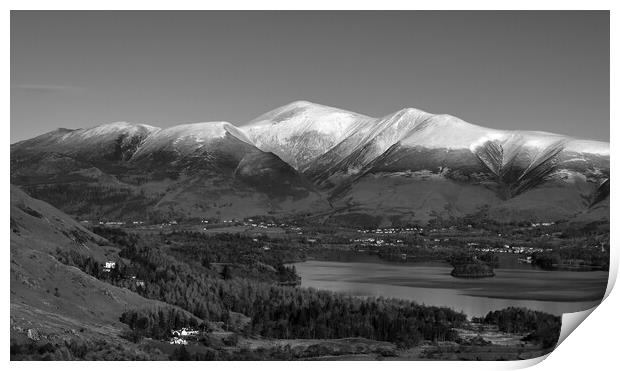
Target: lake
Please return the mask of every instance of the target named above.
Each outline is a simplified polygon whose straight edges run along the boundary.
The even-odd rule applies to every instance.
[[[341,262],[312,260],[294,264],[302,280],[301,287],[310,287],[359,296],[379,296],[411,300],[421,304],[437,306],[446,306],[465,313],[470,317],[486,315],[489,311],[501,309],[511,306],[524,307],[557,315],[589,309],[600,302],[607,286],[608,272],[598,271],[586,272],[537,270],[526,265],[521,268],[495,268],[496,277],[476,279],[455,278],[450,275],[452,266],[442,263],[426,263],[404,264],[384,262]]]

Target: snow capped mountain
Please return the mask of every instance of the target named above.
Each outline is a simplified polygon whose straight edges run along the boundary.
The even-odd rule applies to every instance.
[[[323,210],[329,207],[325,198],[297,171],[274,154],[264,152],[254,146],[244,132],[228,122],[207,122],[203,123],[180,125],[162,129],[141,125],[118,123],[87,129],[70,130],[62,129],[11,146],[11,175],[12,181],[67,212],[86,219],[103,217],[119,219],[151,217],[157,219],[200,217],[238,218],[256,215],[291,213],[306,209]]]
[[[253,120],[242,128],[258,148],[265,151],[274,153],[298,170],[308,163],[331,148],[353,132],[359,127],[371,119],[359,114],[304,101],[297,101],[271,111]]]
[[[489,143],[500,143],[503,151],[507,156],[526,153],[531,163],[551,148],[561,147],[562,156],[575,157],[571,152],[580,153],[590,156],[609,156],[609,143],[579,140],[555,134],[543,132],[498,130],[473,125],[451,115],[435,115],[412,108],[407,108],[381,118],[368,120],[353,133],[303,168],[304,173],[323,186],[333,186],[350,176],[359,176],[360,172],[369,171],[370,164],[384,166],[401,164],[401,170],[424,170],[424,160],[438,157],[423,153],[438,150],[453,154],[459,153],[460,158],[454,158],[462,166],[464,160],[469,159],[476,162],[477,153]],[[437,161],[428,161],[426,170],[431,170],[451,165],[445,155]],[[418,164],[409,169],[405,162]]]
[[[437,115],[409,107],[378,119],[301,100],[265,113],[244,126],[238,127],[226,122],[210,122],[180,125],[162,129],[142,124],[114,123],[87,129],[61,129],[11,145],[11,181],[35,192],[37,196],[70,213],[87,210],[87,214],[128,216],[133,213],[180,217],[199,216],[239,217],[264,214],[327,213],[331,204],[333,221],[350,215],[368,215],[393,222],[424,220],[443,213],[450,216],[465,215],[487,206],[497,218],[516,219],[544,215],[553,218],[582,213],[594,204],[604,208],[609,186],[609,144],[543,132],[498,130],[475,125],[449,115]],[[81,194],[91,200],[89,204],[77,202]],[[122,202],[128,207],[119,210],[117,202]]]
[[[498,218],[526,218],[537,213],[551,217],[557,217],[588,206],[582,201],[609,177],[609,143],[582,140],[545,132],[498,130],[475,125],[450,115],[437,115],[412,108],[407,108],[380,118],[364,118],[352,124],[345,130],[334,129],[333,141],[327,146],[314,146],[314,160],[296,164],[307,176],[326,191],[335,207],[373,214],[417,214],[417,218],[424,219],[433,213],[448,211],[462,215],[485,205],[497,205]],[[271,125],[272,131],[261,131],[261,143],[277,143],[280,153],[293,152],[297,143],[268,137],[286,131],[287,121],[275,119],[279,126]],[[303,122],[321,122],[320,128],[325,126],[327,122],[309,117],[310,111],[305,111]],[[305,126],[292,123],[296,136],[304,135]],[[543,196],[553,188],[556,197]],[[512,204],[513,200],[521,199],[520,203]],[[315,130],[310,127],[307,132],[311,133]]]

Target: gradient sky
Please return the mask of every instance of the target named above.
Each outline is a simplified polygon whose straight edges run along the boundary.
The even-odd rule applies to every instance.
[[[11,16],[11,143],[61,127],[80,128],[121,120],[164,127],[184,123],[222,120],[241,125],[265,112],[295,100],[307,100],[374,116],[381,116],[408,106],[436,113],[448,113],[475,124],[501,129],[543,130],[609,142],[609,12],[432,12],[410,11],[386,12],[54,12],[12,11]]]

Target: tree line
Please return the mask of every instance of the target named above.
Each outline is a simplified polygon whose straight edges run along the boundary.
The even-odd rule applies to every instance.
[[[166,253],[167,244],[144,245],[139,239],[124,237],[116,239],[125,243],[119,255],[130,262],[129,267],[145,283],[145,287],[131,288],[143,296],[175,305],[188,311],[203,320],[216,321],[226,321],[231,312],[241,313],[251,319],[245,332],[272,338],[307,338],[311,339],[328,338],[361,337],[411,346],[422,340],[454,340],[458,336],[453,329],[466,321],[466,316],[451,309],[425,306],[403,300],[380,298],[361,298],[312,289],[284,287],[242,277],[233,277],[227,280],[221,278],[219,272],[187,263]]]
[[[167,340],[171,335],[172,331],[187,327],[196,328],[199,324],[198,320],[187,313],[174,308],[160,309],[153,309],[130,310],[123,312],[120,318],[121,322],[127,324],[132,331],[126,335],[130,340],[136,342],[145,337],[149,337],[155,339],[162,339]]]
[[[526,335],[524,339],[539,342],[546,348],[554,346],[557,342],[560,334],[561,326],[561,317],[538,311],[531,310],[524,308],[511,307],[504,309],[490,312],[483,318],[475,318],[471,321],[487,324],[497,325],[500,331]]]

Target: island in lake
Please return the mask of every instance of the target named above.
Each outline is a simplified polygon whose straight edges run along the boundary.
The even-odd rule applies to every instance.
[[[490,264],[479,259],[475,256],[468,256],[464,257],[453,259],[452,264],[454,268],[451,272],[451,276],[459,278],[481,278],[494,277],[495,275],[493,268]]]

